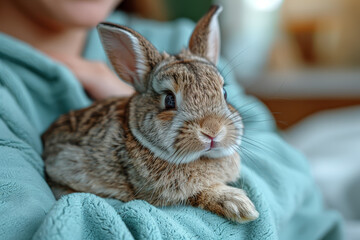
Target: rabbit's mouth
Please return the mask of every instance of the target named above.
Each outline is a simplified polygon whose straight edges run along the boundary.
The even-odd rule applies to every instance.
[[[240,117],[232,118],[221,115],[217,115],[206,116],[198,119],[194,119],[186,121],[179,128],[175,140],[170,149],[171,153],[164,160],[168,161],[168,162],[177,164],[188,163],[195,161],[203,157],[212,158],[220,158],[229,156],[235,153],[239,148],[241,142],[242,132],[242,127]]]
[[[241,141],[241,137],[234,139],[228,139],[224,138],[220,141],[217,141],[216,138],[208,139],[210,138],[202,138],[202,140],[198,139],[197,141],[192,140],[192,141],[188,139],[187,142],[190,144],[184,144],[177,148],[174,153],[170,158],[166,159],[169,162],[178,164],[194,162],[204,157],[213,159],[226,157],[234,154],[238,148],[237,146],[239,146]]]
[[[236,151],[232,148],[214,147],[215,148],[210,148],[204,151],[202,155],[203,156],[209,158],[213,158],[211,159],[226,157],[234,154]]]

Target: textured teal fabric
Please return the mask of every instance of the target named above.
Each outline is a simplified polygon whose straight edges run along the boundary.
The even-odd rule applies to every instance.
[[[266,108],[254,98],[245,95],[242,89],[234,83],[229,74],[226,78],[228,98],[241,113],[245,123],[245,135],[241,148],[242,162],[242,179],[233,185],[244,188],[254,202],[261,216],[258,220],[245,224],[234,223],[209,212],[188,206],[178,206],[159,208],[139,200],[126,203],[111,199],[104,199],[88,193],[69,194],[56,202],[44,178],[43,163],[41,157],[42,147],[40,135],[60,114],[87,106],[91,103],[78,82],[67,68],[51,60],[29,46],[1,33],[0,38],[0,239],[186,239],[282,239],[286,240],[341,239],[341,220],[337,214],[324,209],[318,192],[310,175],[306,159],[287,144],[278,136],[272,119]],[[132,27],[140,32],[153,43],[158,49],[170,52],[176,52],[186,45],[193,27],[192,23],[184,19],[170,23],[161,23],[141,20],[118,13],[111,16],[109,20]],[[106,61],[96,31],[91,31],[84,54],[87,59]],[[232,67],[218,67],[226,74]]]

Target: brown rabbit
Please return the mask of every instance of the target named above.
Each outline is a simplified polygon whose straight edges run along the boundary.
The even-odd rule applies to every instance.
[[[124,80],[134,86],[137,92],[129,98],[114,98],[96,102],[88,108],[71,112],[60,117],[43,136],[44,144],[44,159],[49,182],[56,196],[72,192],[89,192],[104,197],[114,198],[124,201],[143,199],[154,205],[161,206],[181,204],[188,204],[205,209],[235,221],[242,222],[256,219],[259,215],[253,204],[243,190],[225,185],[238,179],[239,175],[240,158],[236,150],[241,141],[243,125],[239,113],[226,102],[226,93],[223,88],[224,81],[215,66],[219,55],[220,39],[217,17],[221,10],[220,6],[213,6],[209,11],[198,23],[191,37],[188,49],[175,56],[171,56],[165,53],[160,54],[147,40],[138,33],[126,27],[107,23],[100,24],[98,28],[105,50],[117,74]]]

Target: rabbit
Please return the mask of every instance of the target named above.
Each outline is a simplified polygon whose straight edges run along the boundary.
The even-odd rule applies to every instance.
[[[224,81],[216,67],[220,45],[220,31],[217,18],[222,6],[212,6],[207,14],[199,20],[191,36],[188,48],[173,56],[166,53],[159,53],[151,43],[138,33],[129,28],[109,23],[98,24],[98,30],[105,51],[116,72],[120,78],[133,86],[137,92],[129,98],[111,98],[94,102],[90,107],[62,115],[42,136],[44,144],[43,158],[48,181],[56,197],[73,192],[89,192],[105,198],[114,198],[125,202],[137,199],[144,200],[156,206],[163,206],[185,204],[204,209],[237,222],[247,222],[258,218],[259,214],[244,190],[225,185],[239,179],[240,157],[236,150],[241,142],[243,131],[243,125],[240,114],[226,101],[226,93],[223,87]]]

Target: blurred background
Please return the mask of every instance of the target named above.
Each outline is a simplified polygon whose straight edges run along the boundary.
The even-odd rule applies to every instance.
[[[126,0],[120,8],[144,18],[166,21],[184,17],[197,21],[213,3],[221,4],[225,9],[220,16],[220,24],[222,32],[222,54],[231,63],[222,74],[234,73],[247,92],[256,96],[269,108],[276,121],[281,133],[287,141],[306,155],[309,160],[314,177],[322,192],[327,205],[340,211],[346,220],[346,239],[360,239],[360,25],[360,0],[354,0],[184,0]]]

